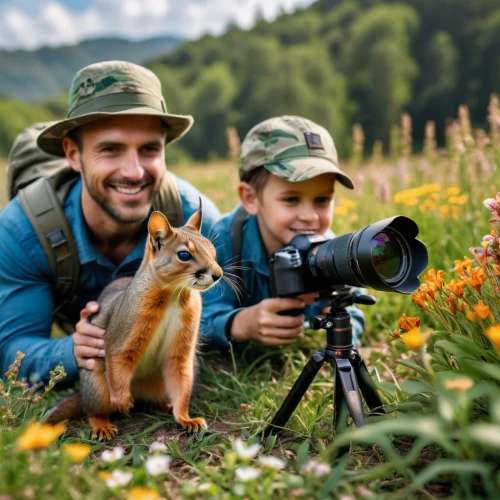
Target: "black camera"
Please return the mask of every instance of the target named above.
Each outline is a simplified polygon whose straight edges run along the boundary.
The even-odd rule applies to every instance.
[[[342,285],[371,288],[382,291],[394,291],[406,294],[412,293],[421,285],[418,276],[428,265],[428,254],[425,245],[416,238],[419,230],[417,224],[410,218],[403,216],[395,216],[377,222],[357,231],[327,240],[323,236],[305,234],[294,237],[290,244],[274,253],[270,260],[270,279],[272,295],[276,297],[291,297],[310,292],[328,293]]]

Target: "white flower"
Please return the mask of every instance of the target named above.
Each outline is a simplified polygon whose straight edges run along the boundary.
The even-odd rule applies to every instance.
[[[112,471],[111,477],[105,480],[108,487],[112,488],[120,486],[126,486],[130,482],[133,477],[133,473],[129,472],[125,472],[118,469]]]
[[[260,469],[257,469],[253,467],[238,467],[235,472],[236,476],[240,481],[245,482],[253,480],[257,478],[261,473]]]
[[[258,460],[261,465],[271,468],[276,469],[281,469],[285,467],[286,463],[282,458],[274,456],[261,456]]]
[[[167,450],[166,444],[156,441],[150,445],[149,451],[152,453],[158,451],[162,452]]]
[[[123,458],[125,451],[123,447],[118,446],[116,447],[115,447],[110,450],[107,449],[102,452],[101,456],[101,460],[105,461],[106,462],[114,462]]]
[[[302,467],[301,471],[305,473],[313,473],[316,477],[320,477],[326,475],[330,473],[331,469],[330,465],[324,463],[320,463],[312,460],[308,460]]]
[[[169,455],[155,455],[147,458],[145,463],[145,467],[148,473],[152,476],[156,476],[168,472],[169,465],[172,459]]]
[[[256,456],[260,449],[260,443],[255,443],[249,446],[248,446],[239,438],[233,442],[233,446],[234,450],[241,459],[247,460],[251,460]]]

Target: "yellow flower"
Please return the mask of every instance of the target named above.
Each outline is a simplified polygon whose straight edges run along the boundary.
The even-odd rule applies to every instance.
[[[423,213],[427,210],[431,211],[435,209],[436,207],[435,203],[431,200],[428,198],[420,205],[419,210]]]
[[[448,202],[449,204],[464,205],[467,201],[468,198],[467,195],[462,195],[460,196],[453,196],[449,197]]]
[[[98,473],[98,477],[104,480],[110,479],[112,476],[111,472],[107,471],[102,471]]]
[[[348,207],[343,205],[339,206],[336,206],[334,209],[334,214],[339,216],[343,216],[347,215],[348,211]]]
[[[452,205],[451,208],[451,213],[452,217],[456,219],[459,218],[460,212],[458,207],[454,205]]]
[[[412,350],[417,350],[421,348],[426,342],[431,333],[430,331],[424,334],[422,334],[419,327],[417,327],[404,334],[400,336],[401,340]]]
[[[478,304],[474,307],[475,312],[477,315],[481,320],[485,320],[491,313],[490,307],[488,305],[484,304],[482,300],[479,300]]]
[[[488,328],[485,332],[485,333],[488,338],[496,347],[500,349],[500,324],[495,324]]]
[[[158,500],[161,498],[156,490],[150,489],[143,487],[135,487],[127,492],[126,500]]]
[[[66,423],[60,423],[54,426],[47,424],[41,424],[36,422],[29,425],[25,432],[19,437],[18,443],[21,450],[39,450],[47,447],[59,436],[66,430]]]
[[[71,443],[63,446],[62,445],[62,449],[66,455],[68,455],[71,460],[76,463],[82,462],[91,452],[91,448],[89,445],[81,443]]]
[[[450,207],[447,205],[440,205],[439,207],[439,211],[443,218],[447,218],[448,214],[449,216]]]
[[[444,384],[447,390],[455,390],[461,392],[463,392],[471,388],[474,384],[473,380],[467,377],[461,377],[463,378],[458,378],[451,380],[447,380]]]
[[[348,208],[356,208],[357,206],[357,202],[354,201],[347,198],[342,198],[340,203],[341,203],[342,206],[346,206]]]
[[[456,186],[454,186],[447,188],[445,191],[445,195],[448,196],[457,196],[460,192],[460,188]]]

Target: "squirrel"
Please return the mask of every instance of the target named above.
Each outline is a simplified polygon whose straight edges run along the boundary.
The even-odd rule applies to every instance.
[[[222,277],[223,273],[216,261],[216,251],[212,243],[200,233],[202,221],[201,199],[200,209],[192,215],[183,227],[173,228],[161,212],[153,211],[148,222],[148,239],[143,260],[135,276],[120,278],[112,282],[103,290],[98,299],[100,309],[91,321],[104,329],[105,357],[96,359],[94,370],[80,369],[80,391],[61,400],[51,408],[42,421],[51,424],[86,415],[92,430],[92,437],[101,440],[111,440],[118,430],[108,419],[113,411],[128,413],[135,399],[151,402],[164,411],[173,411],[174,420],[184,428],[197,431],[199,427],[207,428],[204,418],[190,418],[188,412],[195,367],[195,354],[202,307],[201,292],[208,289]]]

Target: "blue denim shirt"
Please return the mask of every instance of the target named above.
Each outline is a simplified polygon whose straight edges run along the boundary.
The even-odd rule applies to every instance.
[[[20,377],[26,377],[29,381],[46,380],[50,371],[57,365],[64,365],[67,375],[66,381],[78,378],[78,370],[73,352],[73,336],[50,339],[54,304],[51,289],[51,271],[43,249],[17,198],[14,198],[0,213],[0,378],[5,373],[15,357],[16,351],[22,351],[26,356],[21,364]],[[95,250],[88,236],[81,208],[81,179],[73,187],[64,204],[64,210],[73,232],[81,264],[79,284],[76,301],[62,310],[75,325],[79,321],[80,311],[88,301],[95,300],[106,285],[118,277],[134,274],[142,261],[147,237],[147,220],[143,225],[136,246],[119,265],[115,265]],[[203,220],[202,233],[207,236],[220,215],[214,203],[184,180],[176,176],[177,185],[180,193],[185,221],[199,208],[199,196],[203,204]]]
[[[241,270],[241,280],[236,280],[238,285],[242,290],[241,302],[232,287],[224,280],[218,285],[211,288],[203,294],[203,307],[201,327],[201,339],[204,345],[213,349],[225,350],[229,348],[229,343],[226,336],[226,326],[233,316],[245,307],[257,304],[263,300],[271,297],[270,282],[269,259],[258,227],[257,218],[250,215],[242,225],[241,266],[245,268]],[[230,271],[231,264],[240,265],[240,259],[235,260],[232,251],[231,228],[234,219],[239,207],[236,207],[232,212],[223,216],[214,227],[212,233],[216,235],[215,245],[217,249],[217,260],[220,266]],[[363,312],[354,305],[347,308],[351,316],[353,339],[355,345],[359,344],[359,340],[364,329],[365,324]],[[327,303],[320,301],[313,305],[305,306],[304,312],[306,320],[310,320],[314,315],[320,314]],[[333,233],[329,232],[326,237],[334,237]]]

